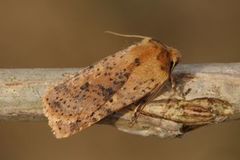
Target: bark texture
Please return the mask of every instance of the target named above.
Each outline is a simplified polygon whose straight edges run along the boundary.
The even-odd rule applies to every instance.
[[[130,124],[133,114],[134,106],[129,106],[122,110],[104,119],[98,124],[108,124],[113,125],[119,129],[126,132],[145,136],[154,135],[161,137],[175,137],[183,134],[193,129],[206,125],[220,123],[229,120],[240,118],[240,63],[230,63],[228,64],[186,64],[177,66],[173,74],[176,87],[174,89],[168,84],[162,89],[162,93],[153,101],[147,105],[140,112],[136,123]],[[73,69],[0,69],[0,121],[35,121],[46,120],[42,112],[42,97],[49,86],[53,85],[79,71],[80,69],[75,68]]]

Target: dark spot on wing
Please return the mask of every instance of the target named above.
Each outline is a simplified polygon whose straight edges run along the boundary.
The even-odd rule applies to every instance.
[[[113,68],[111,66],[107,66],[106,69],[112,70]]]
[[[115,92],[112,87],[105,87],[99,84],[98,86],[101,92],[100,94],[104,97],[105,100],[108,100]]]
[[[127,79],[129,77],[130,73],[126,72],[125,74],[124,72],[124,75]]]
[[[126,81],[116,80],[112,82],[114,83],[112,84],[122,86],[125,82]]]
[[[105,110],[107,114],[111,114],[113,111],[110,109],[109,108],[105,109]]]
[[[167,59],[165,58],[169,59],[169,53],[166,49],[162,48],[164,49],[158,54],[157,59],[158,60]]]
[[[89,83],[87,82],[81,86],[80,89],[83,90],[87,89],[89,87]]]
[[[91,65],[87,68],[91,69],[95,66]]]
[[[96,122],[97,120],[94,116],[92,119],[93,122]]]
[[[58,108],[62,107],[61,106],[60,102],[54,101],[53,103],[54,107]]]
[[[160,65],[160,69],[163,71],[168,71],[168,68],[166,66],[162,65]]]
[[[135,58],[134,62],[136,66],[139,66],[140,64],[140,59],[139,58]]]

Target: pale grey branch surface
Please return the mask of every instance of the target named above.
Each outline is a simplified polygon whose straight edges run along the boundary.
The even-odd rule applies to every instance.
[[[172,89],[169,84],[164,87],[160,96],[146,106],[140,113],[138,117],[137,122],[132,125],[129,124],[132,118],[134,106],[130,106],[119,112],[103,120],[100,124],[110,124],[115,126],[119,129],[126,132],[142,135],[156,135],[162,137],[174,137],[185,133],[190,130],[204,125],[218,123],[231,119],[236,119],[240,118],[240,63],[230,63],[228,64],[186,64],[177,66],[174,72],[173,76],[176,83],[176,88]],[[48,87],[53,85],[79,71],[81,69],[76,68],[72,69],[0,69],[0,121],[33,121],[46,120],[42,111],[42,97]]]

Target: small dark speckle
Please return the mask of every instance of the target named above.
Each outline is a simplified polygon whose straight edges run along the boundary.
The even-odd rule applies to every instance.
[[[112,112],[112,110],[110,109],[106,109],[107,114],[111,114]]]
[[[114,94],[114,92],[113,88],[110,87],[108,88],[103,87],[105,86],[99,85],[98,86],[101,91],[103,96],[107,99]]]
[[[140,59],[139,58],[135,58],[134,62],[136,66],[139,66],[140,64]]]
[[[94,116],[92,119],[93,122],[96,122],[97,120]]]
[[[55,107],[60,107],[62,105],[58,102],[54,102]]]
[[[98,107],[102,105],[98,104],[96,106]]]
[[[89,83],[87,82],[81,86],[80,89],[84,90],[88,88],[89,87]]]
[[[124,75],[127,79],[129,77],[130,73],[126,72],[125,74],[124,72]]]
[[[126,82],[124,81],[115,81],[117,80],[113,81],[113,84],[116,85],[122,85]]]
[[[115,80],[114,82],[113,80],[113,84],[117,85],[119,82]]]
[[[92,112],[90,116],[88,117],[92,117],[95,113],[96,112]]]
[[[113,89],[110,87],[105,90],[108,95],[113,95],[114,93]]]
[[[91,65],[87,68],[91,69],[95,66]]]
[[[119,79],[123,79],[125,77],[123,75],[119,75],[118,78]]]
[[[109,66],[107,66],[107,69],[112,70],[113,68]]]
[[[167,69],[165,66],[161,65],[160,68],[162,71],[166,71]]]

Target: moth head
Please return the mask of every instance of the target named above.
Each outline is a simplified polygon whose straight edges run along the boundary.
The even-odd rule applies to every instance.
[[[177,50],[177,49],[170,47],[168,47],[168,50],[170,54],[171,68],[171,72],[174,68],[179,62],[182,56],[180,52],[180,51]]]

